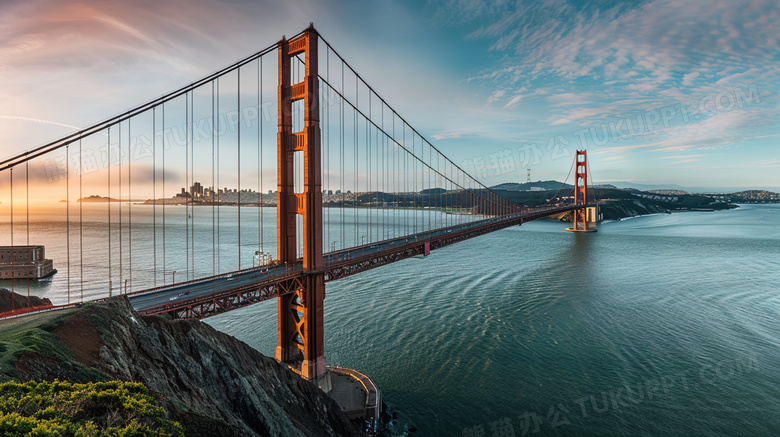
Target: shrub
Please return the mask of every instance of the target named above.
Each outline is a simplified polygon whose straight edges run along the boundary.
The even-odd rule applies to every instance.
[[[0,435],[7,436],[127,436],[183,436],[183,428],[179,423],[166,419],[164,409],[156,403],[155,399],[143,384],[117,381],[76,384],[56,380],[52,382],[41,382],[29,381],[21,384],[13,382],[0,383]]]

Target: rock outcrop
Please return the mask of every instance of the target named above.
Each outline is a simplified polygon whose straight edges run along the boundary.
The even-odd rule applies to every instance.
[[[50,300],[46,298],[40,298],[36,296],[25,296],[17,293],[13,293],[9,290],[4,288],[0,288],[0,313],[15,310],[27,308],[51,306],[52,304]]]
[[[655,203],[644,201],[637,199],[620,199],[618,200],[611,200],[600,203],[599,208],[604,220],[619,220],[624,218],[645,215],[670,212],[671,211]]]
[[[52,379],[56,377],[81,382],[85,380],[112,379],[141,382],[159,397],[170,418],[180,422],[188,436],[343,436],[360,435],[334,401],[317,388],[274,360],[261,354],[244,343],[197,320],[171,320],[158,316],[138,316],[125,298],[117,298],[104,303],[86,305],[52,321],[50,317],[42,327],[50,337],[37,335],[52,344],[53,350],[66,349],[73,362],[65,362],[62,355],[31,351],[19,354],[16,364],[19,379]]]

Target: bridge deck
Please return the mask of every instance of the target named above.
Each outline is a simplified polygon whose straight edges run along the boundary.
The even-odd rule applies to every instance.
[[[302,261],[294,263],[259,267],[141,291],[129,295],[132,304],[140,313],[149,314],[168,313],[177,318],[203,318],[276,297],[293,291],[307,281],[307,275],[303,273]],[[433,250],[467,239],[526,222],[577,209],[583,206],[567,206],[528,210],[521,213],[438,229],[329,253],[323,256],[325,281],[335,280],[407,258],[424,254],[426,245]]]

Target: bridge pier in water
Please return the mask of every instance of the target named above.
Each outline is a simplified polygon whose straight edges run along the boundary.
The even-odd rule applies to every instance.
[[[573,190],[575,201],[575,205],[583,205],[583,208],[577,209],[573,211],[573,220],[572,227],[565,230],[572,232],[595,232],[598,230],[594,227],[588,227],[589,223],[595,224],[598,220],[598,207],[591,208],[587,207],[587,185],[588,173],[587,150],[577,150],[575,158],[575,185]]]

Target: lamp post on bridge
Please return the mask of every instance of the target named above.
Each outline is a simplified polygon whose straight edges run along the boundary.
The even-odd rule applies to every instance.
[[[175,276],[176,270],[169,272],[163,272],[164,278],[164,286],[165,284],[165,275],[167,275],[169,273],[173,274],[172,275],[172,284],[176,283],[175,282]]]

